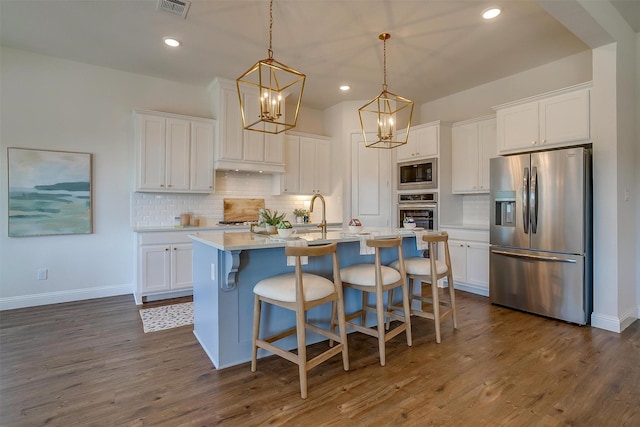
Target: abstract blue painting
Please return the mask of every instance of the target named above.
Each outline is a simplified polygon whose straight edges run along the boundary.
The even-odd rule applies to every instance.
[[[9,237],[18,237],[92,233],[92,155],[88,153],[67,152],[16,148],[8,148],[9,196],[8,233]]]

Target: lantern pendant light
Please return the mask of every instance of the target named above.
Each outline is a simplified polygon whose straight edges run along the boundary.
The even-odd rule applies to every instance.
[[[391,36],[387,33],[381,33],[378,38],[383,41],[384,47],[383,51],[384,77],[381,93],[358,110],[363,135],[366,147],[391,149],[407,143],[414,105],[413,101],[390,92],[387,89],[386,56],[386,42]],[[404,134],[399,135],[397,131],[405,129]],[[375,126],[376,131],[372,132]]]
[[[291,129],[296,126],[306,78],[304,74],[279,62],[273,58],[272,41],[273,13],[273,0],[270,0],[269,43],[268,58],[260,60],[236,80],[239,101],[244,129],[254,131],[275,134]],[[285,114],[284,104],[287,97],[295,102],[295,111],[290,115]]]

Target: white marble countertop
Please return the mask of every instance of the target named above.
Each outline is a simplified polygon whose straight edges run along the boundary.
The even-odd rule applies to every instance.
[[[228,225],[214,224],[216,225],[200,226],[155,226],[133,227],[133,231],[137,233],[154,232],[190,232],[217,231],[215,232],[224,231],[249,231],[250,227],[249,225]],[[317,227],[318,223],[292,223],[293,227],[297,229],[302,228],[308,228],[312,229]],[[329,222],[328,227],[341,227],[342,223],[335,223]]]
[[[289,239],[305,239],[310,244],[321,244],[333,242],[342,242],[359,241],[362,235],[371,234],[377,237],[395,237],[399,235],[410,236],[415,236],[414,232],[410,230],[384,227],[367,227],[358,233],[351,233],[346,229],[329,229],[324,236],[320,231],[300,232],[288,239],[279,238],[278,235],[268,235],[246,232],[220,233],[200,233],[188,236],[193,240],[224,251],[256,249],[260,249],[280,247],[284,247]]]

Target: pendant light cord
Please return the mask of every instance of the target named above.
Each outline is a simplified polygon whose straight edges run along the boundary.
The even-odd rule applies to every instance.
[[[272,41],[272,35],[273,19],[273,15],[272,11],[273,7],[273,0],[270,0],[270,7],[269,12],[270,16],[269,31],[269,47],[268,52],[269,58],[273,58]]]

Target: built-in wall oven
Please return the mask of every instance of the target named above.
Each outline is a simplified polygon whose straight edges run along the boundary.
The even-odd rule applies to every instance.
[[[420,193],[402,193],[398,195],[398,213],[399,227],[402,227],[405,217],[410,217],[414,219],[416,226],[428,230],[438,230],[437,215],[437,193],[433,192],[422,192]]]
[[[438,229],[437,214],[437,193],[433,192],[425,192],[421,193],[398,194],[398,213],[399,227],[402,227],[405,218],[409,217],[413,218],[417,228],[433,231]],[[429,250],[425,249],[422,254],[423,257],[429,257]]]

